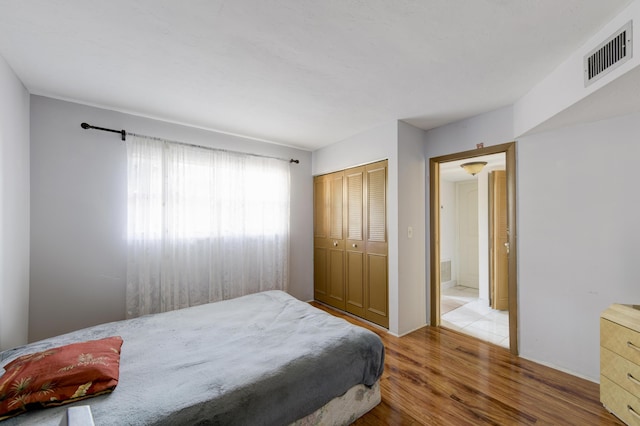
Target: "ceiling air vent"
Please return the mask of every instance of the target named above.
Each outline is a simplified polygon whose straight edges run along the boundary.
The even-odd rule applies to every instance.
[[[584,79],[586,87],[612,71],[633,57],[632,44],[632,21],[628,21],[625,25],[606,40],[591,51],[584,57]]]

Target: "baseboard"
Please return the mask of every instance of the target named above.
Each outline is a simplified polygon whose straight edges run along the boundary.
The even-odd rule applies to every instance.
[[[392,333],[386,328],[372,322],[366,319],[334,307],[330,305],[320,301],[316,300],[312,300],[311,302],[317,303],[329,309],[358,320],[363,322],[371,326],[380,330],[388,333],[394,336],[398,336]]]
[[[440,284],[441,289],[447,289],[455,287],[457,284],[457,280],[453,280],[445,282],[444,282]]]
[[[529,361],[557,370],[594,383],[599,384],[599,379],[595,379],[578,373],[556,365],[555,364],[535,359],[519,354],[518,356]]]
[[[428,323],[425,322],[424,324],[410,330],[399,335],[398,335],[391,333],[389,333],[397,337],[402,337],[407,335],[411,333],[427,326],[428,326]]]

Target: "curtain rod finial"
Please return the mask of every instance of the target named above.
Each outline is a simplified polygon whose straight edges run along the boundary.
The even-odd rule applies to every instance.
[[[299,160],[295,159],[290,159],[290,163],[294,163],[299,164]]]
[[[88,123],[84,122],[82,124],[81,122],[81,127],[84,129],[89,129],[91,127]]]

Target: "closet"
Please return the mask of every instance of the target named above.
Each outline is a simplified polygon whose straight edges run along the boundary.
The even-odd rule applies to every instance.
[[[314,296],[316,300],[388,328],[388,249],[386,220],[387,160],[320,176],[314,177]]]

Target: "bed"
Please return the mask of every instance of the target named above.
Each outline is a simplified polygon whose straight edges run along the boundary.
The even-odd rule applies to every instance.
[[[112,393],[57,407],[35,410],[0,422],[0,426],[27,425],[59,425],[67,409],[74,405],[89,405],[96,425],[153,425],[202,424],[267,425],[348,424],[380,403],[379,381],[384,365],[384,346],[376,334],[313,307],[281,291],[268,291],[225,301],[96,326],[0,352],[0,365],[4,366],[19,356],[71,343],[114,336],[122,336],[118,385]]]

